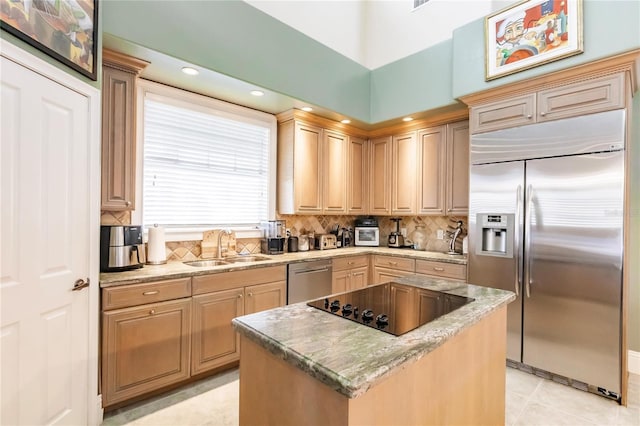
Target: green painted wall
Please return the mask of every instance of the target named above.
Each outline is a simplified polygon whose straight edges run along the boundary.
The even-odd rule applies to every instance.
[[[453,64],[452,93],[455,98],[491,88],[587,63],[631,50],[640,48],[640,1],[634,0],[606,1],[585,0],[583,4],[583,37],[584,53],[494,80],[490,82],[485,82],[484,41],[484,19],[480,19],[455,30],[453,36],[453,49],[452,56]]]
[[[400,60],[374,70],[371,74],[371,122],[376,122],[407,115],[420,111],[430,110],[455,103],[452,93],[453,82],[452,77],[453,73],[451,55],[453,44],[452,40],[448,40],[432,47]]]
[[[370,100],[369,89],[370,71],[364,67],[243,2],[235,1],[171,1],[153,2],[134,0],[102,2],[102,11],[105,32],[134,43],[186,61],[289,96],[324,107],[366,122],[370,122],[369,111]]]

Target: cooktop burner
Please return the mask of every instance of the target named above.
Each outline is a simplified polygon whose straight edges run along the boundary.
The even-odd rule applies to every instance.
[[[352,321],[398,336],[410,331],[462,306],[473,301],[475,299],[393,282],[364,287],[365,288],[311,301],[307,303],[308,305]]]

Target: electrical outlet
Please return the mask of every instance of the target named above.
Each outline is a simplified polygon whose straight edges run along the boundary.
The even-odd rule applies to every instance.
[[[405,239],[407,236],[407,229],[406,227],[402,227],[401,230],[401,234]]]
[[[443,240],[444,238],[444,230],[440,229],[438,229],[437,232],[437,239],[439,240]]]

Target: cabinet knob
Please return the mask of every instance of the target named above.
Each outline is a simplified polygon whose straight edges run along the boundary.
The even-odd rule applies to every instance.
[[[546,112],[540,112],[540,115],[544,117],[545,115],[546,117]]]
[[[253,297],[253,293],[251,292],[249,293],[248,294],[249,297]]]
[[[152,308],[149,312],[150,316],[151,315],[155,314],[155,310],[153,309]]]
[[[353,265],[355,263],[353,261],[349,261],[348,263],[349,265]]]
[[[528,114],[526,118],[529,119],[533,118],[532,117],[532,114]]]
[[[131,204],[131,201],[126,201],[125,204],[127,207],[131,206],[132,202]]]
[[[241,298],[239,299],[243,298],[243,295],[242,294],[238,294],[238,298]]]

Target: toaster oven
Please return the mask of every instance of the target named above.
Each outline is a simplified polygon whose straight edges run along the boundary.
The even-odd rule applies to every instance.
[[[379,246],[379,236],[380,232],[378,227],[355,227],[355,236],[354,240],[355,242],[355,246]]]

